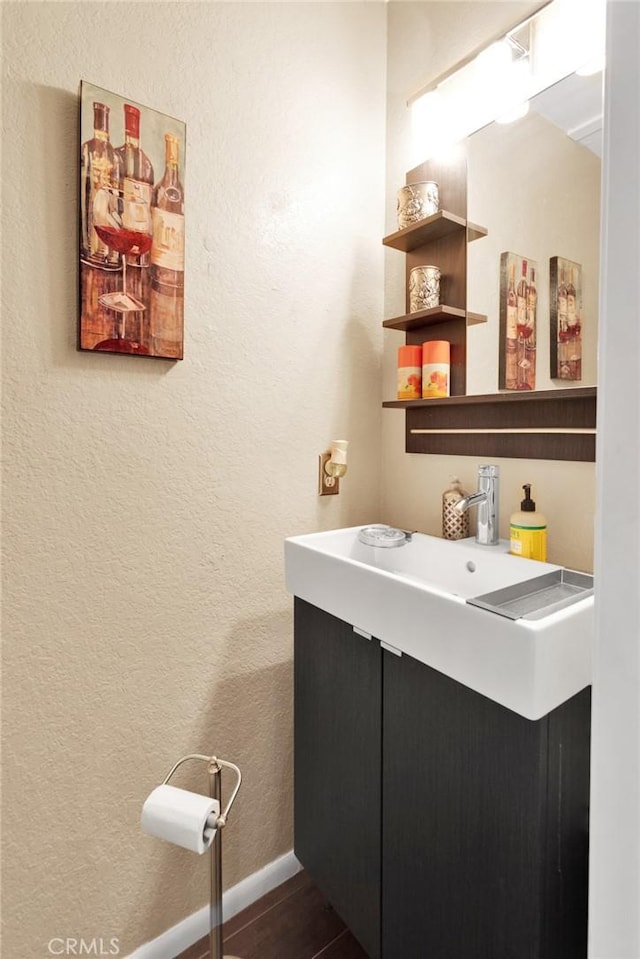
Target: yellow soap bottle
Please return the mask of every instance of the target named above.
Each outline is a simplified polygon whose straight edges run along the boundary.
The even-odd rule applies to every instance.
[[[543,514],[536,511],[536,504],[530,497],[531,484],[524,484],[525,498],[521,503],[521,510],[513,513],[510,518],[510,552],[515,555],[535,560],[546,561],[547,545],[547,523],[546,518]]]

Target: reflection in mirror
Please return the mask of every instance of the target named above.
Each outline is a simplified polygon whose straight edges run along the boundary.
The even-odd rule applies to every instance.
[[[532,98],[525,116],[511,123],[491,123],[468,138],[468,217],[488,228],[488,237],[468,245],[468,303],[471,310],[488,315],[489,323],[469,328],[467,376],[468,394],[495,393],[498,381],[500,255],[506,251],[536,262],[537,311],[536,390],[596,385],[596,363],[600,213],[600,154],[602,103],[602,73],[589,76],[572,75]],[[581,265],[582,380],[571,383],[550,377],[550,258],[561,257]]]

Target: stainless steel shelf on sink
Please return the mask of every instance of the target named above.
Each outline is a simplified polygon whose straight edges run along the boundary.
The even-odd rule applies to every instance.
[[[513,620],[521,619],[534,620],[540,619],[577,602],[593,594],[593,576],[565,569],[561,569],[490,593],[467,599],[468,603]]]

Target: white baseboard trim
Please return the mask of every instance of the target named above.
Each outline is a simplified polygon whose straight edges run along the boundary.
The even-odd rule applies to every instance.
[[[223,916],[225,920],[231,918],[270,891],[296,874],[302,867],[291,850],[238,883],[223,893]],[[169,929],[156,938],[142,945],[127,957],[127,959],[172,959],[209,933],[209,906],[207,905]]]

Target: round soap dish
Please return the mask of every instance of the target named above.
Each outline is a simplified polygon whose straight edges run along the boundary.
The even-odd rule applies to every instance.
[[[358,534],[359,541],[365,545],[372,547],[392,548],[403,546],[412,540],[412,533],[382,524],[376,524],[361,529]]]

